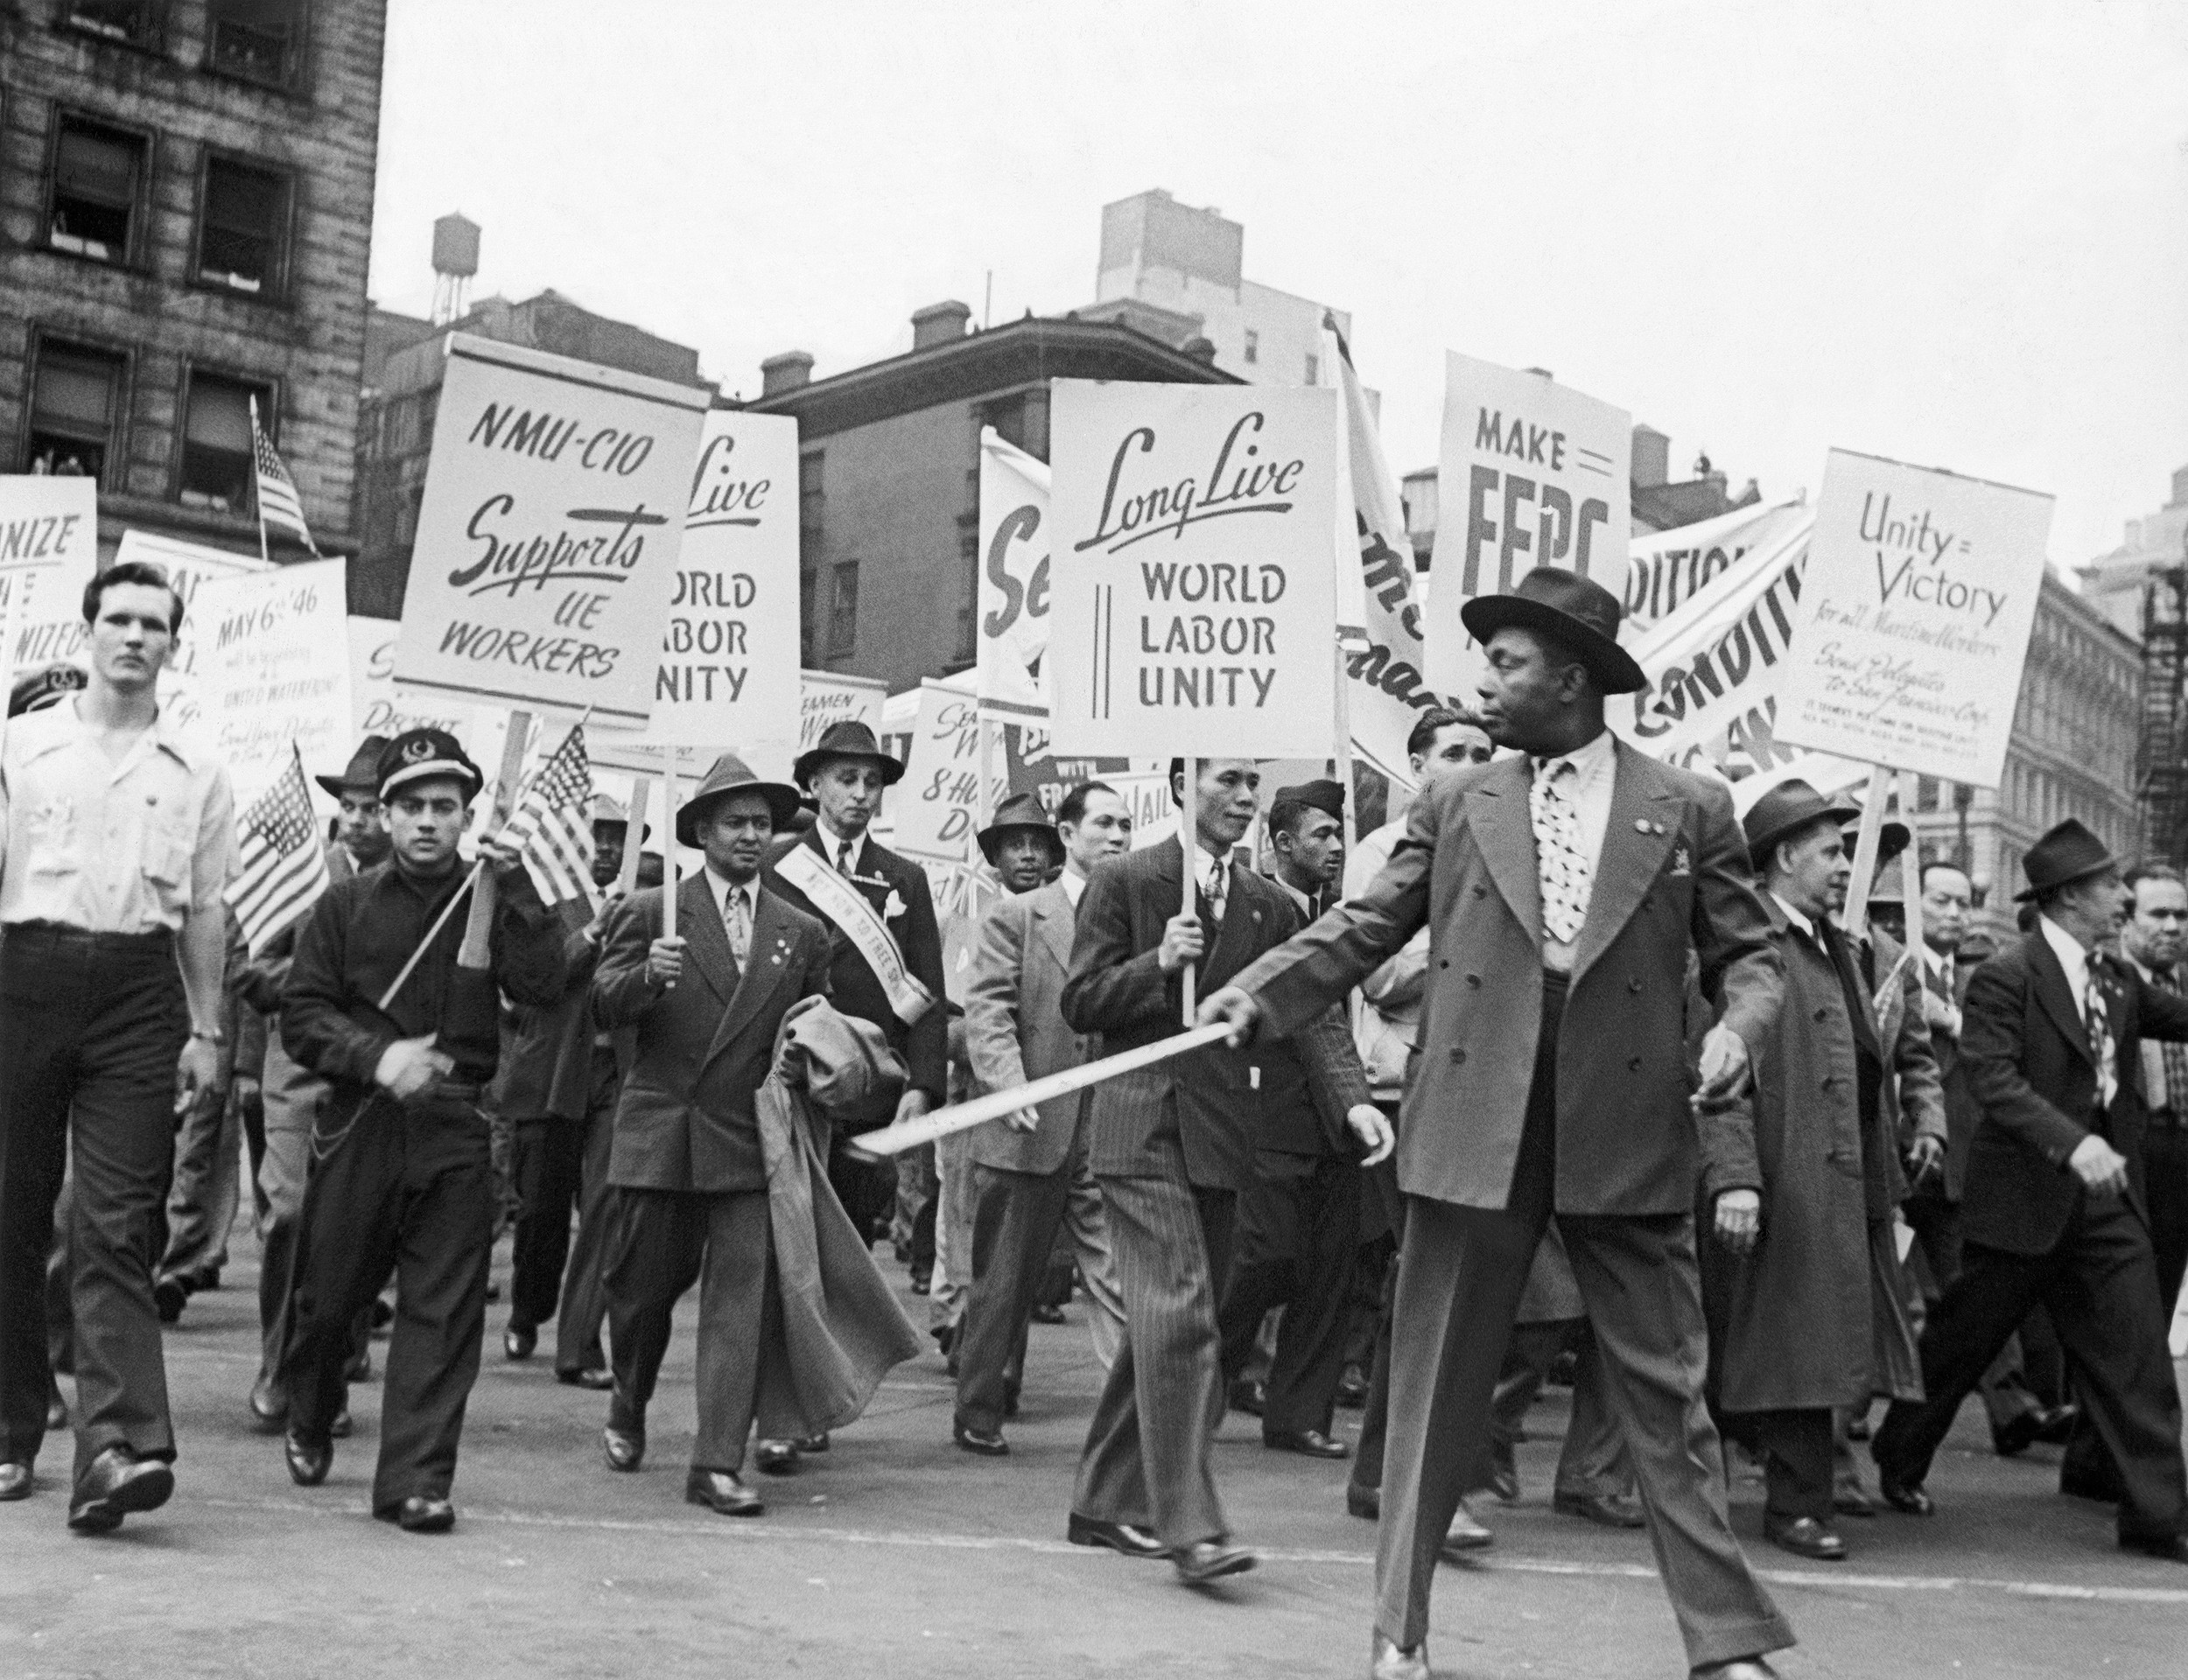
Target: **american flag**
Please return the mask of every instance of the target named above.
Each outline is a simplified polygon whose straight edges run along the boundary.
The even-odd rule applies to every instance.
[[[582,897],[589,906],[597,908],[599,900],[592,873],[594,852],[589,812],[593,790],[581,725],[572,728],[566,740],[531,778],[501,837],[518,850],[543,901],[553,906]]]
[[[249,401],[257,508],[261,522],[291,531],[316,557],[319,552],[305,522],[300,498],[288,470],[260,426],[255,396]]]
[[[238,872],[225,891],[224,899],[235,914],[254,958],[271,939],[301,916],[327,888],[330,879],[299,756],[292,746],[291,764],[275,783],[239,816],[240,855]]]

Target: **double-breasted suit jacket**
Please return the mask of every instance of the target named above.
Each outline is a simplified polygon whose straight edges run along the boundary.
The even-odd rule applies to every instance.
[[[1091,1038],[1069,1026],[1062,1012],[1062,996],[1069,971],[1075,923],[1073,905],[1060,878],[1025,894],[1002,897],[989,906],[980,920],[964,1005],[966,1047],[976,1085],[981,1092],[1002,1091],[1083,1063],[1090,1052]],[[1016,1130],[999,1120],[976,1129],[970,1139],[973,1161],[993,1169],[1041,1175],[1056,1172],[1069,1158],[1078,1137],[1086,1100],[1083,1094],[1073,1094],[1041,1105],[1039,1126],[1030,1132]]]
[[[645,976],[649,948],[663,929],[662,887],[633,894],[608,931],[593,982],[594,1016],[604,1026],[635,1028],[635,1054],[618,1101],[608,1182],[628,1188],[715,1194],[765,1190],[768,1183],[753,1103],[769,1068],[782,1017],[802,998],[828,994],[831,953],[827,929],[762,886],[757,895],[747,958],[740,971],[708,878],[702,872],[679,885],[677,926],[688,942],[682,976],[674,988],[656,991]]]
[[[1576,944],[1557,1049],[1556,1211],[1577,1214],[1659,1215],[1691,1211],[1698,1164],[1686,1040],[1686,965],[1690,948],[1699,956],[1701,986],[1754,1054],[1778,1010],[1784,979],[1766,913],[1746,871],[1744,841],[1723,785],[1660,763],[1618,743],[1609,817],[1584,923]],[[1430,952],[1416,1065],[1404,1101],[1398,1152],[1399,1185],[1406,1193],[1472,1208],[1502,1209],[1510,1199],[1542,1017],[1544,942],[1527,760],[1518,757],[1434,777],[1413,804],[1406,836],[1365,890],[1236,977],[1264,1010],[1262,1031],[1284,1034],[1403,948],[1417,928],[1430,928]]]

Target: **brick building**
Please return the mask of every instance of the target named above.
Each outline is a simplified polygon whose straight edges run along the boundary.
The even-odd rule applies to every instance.
[[[1205,340],[1180,350],[1119,322],[1033,317],[968,334],[969,306],[947,301],[914,314],[909,353],[813,382],[811,356],[794,350],[764,362],[762,395],[746,408],[796,417],[801,435],[801,645],[803,666],[881,678],[895,692],[972,663],[978,558],[978,438],[984,424],[1042,460],[1048,457],[1048,383],[1052,377],[1195,383],[1241,383],[1216,368]]]
[[[352,546],[354,450],[377,141],[386,0],[0,0],[0,472],[86,472],[100,480],[102,551],[109,556],[125,525],[239,550],[257,549],[249,416],[252,402],[297,480],[309,525],[329,552]]]

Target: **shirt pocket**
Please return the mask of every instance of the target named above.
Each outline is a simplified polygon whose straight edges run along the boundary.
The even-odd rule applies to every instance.
[[[142,872],[162,912],[181,914],[190,908],[193,850],[190,836],[179,830],[152,823],[146,828],[144,837]]]
[[[30,806],[24,816],[24,830],[28,843],[27,863],[31,874],[42,877],[74,876],[81,872],[81,859],[77,856],[74,845],[76,826],[73,804],[67,798],[56,796]]]

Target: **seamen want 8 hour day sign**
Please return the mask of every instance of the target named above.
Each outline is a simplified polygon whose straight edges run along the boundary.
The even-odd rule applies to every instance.
[[[1053,616],[1047,655],[1055,750],[1068,755],[1324,756],[1334,738],[1336,654],[1334,519],[1336,392],[1329,389],[1060,381],[1053,382],[1051,423]]]
[[[628,728],[645,724],[651,712],[707,392],[515,346],[452,335],[396,652],[397,682],[483,704],[579,710],[589,706],[599,721]]]

